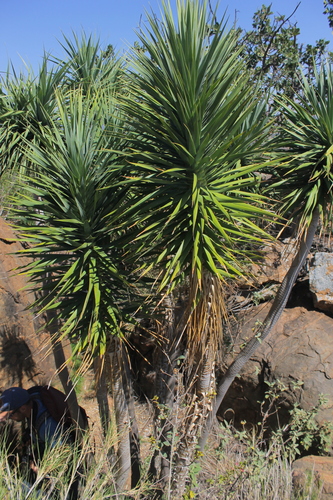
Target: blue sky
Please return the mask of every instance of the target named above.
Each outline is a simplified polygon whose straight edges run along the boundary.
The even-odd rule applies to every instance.
[[[118,50],[123,50],[136,39],[134,31],[145,19],[145,10],[152,10],[158,14],[160,10],[160,2],[156,0],[0,0],[1,25],[0,36],[0,71],[5,71],[10,58],[17,70],[23,68],[22,59],[28,63],[36,70],[40,62],[44,49],[59,57],[64,54],[57,40],[62,40],[62,33],[70,37],[73,30],[79,34],[83,29],[87,34],[92,33],[100,38],[102,46],[112,43]],[[303,0],[292,20],[297,21],[301,34],[301,43],[313,43],[321,37],[331,41],[331,50],[333,50],[332,33],[328,25],[326,16],[323,15],[323,0]],[[290,15],[299,1],[297,0],[220,0],[219,14],[223,13],[226,9],[232,22],[237,15],[238,24],[248,30],[251,26],[252,15],[263,3],[267,4],[272,3],[272,10],[281,14]],[[171,4],[175,6],[175,0],[171,0]],[[215,1],[211,0],[211,4],[216,5]]]

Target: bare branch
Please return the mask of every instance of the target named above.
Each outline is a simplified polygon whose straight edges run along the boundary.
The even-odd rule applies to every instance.
[[[284,25],[288,22],[295,13],[299,7],[301,3],[300,1],[296,6],[292,13],[287,17],[289,18],[283,19],[283,20],[273,32],[271,38],[267,47],[264,53],[264,55],[262,61],[262,71],[265,72],[266,68],[266,61],[268,53],[271,47],[276,36]]]

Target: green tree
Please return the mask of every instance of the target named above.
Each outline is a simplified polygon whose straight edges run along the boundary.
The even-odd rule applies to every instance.
[[[323,0],[324,7],[324,11],[323,13],[327,15],[329,24],[330,27],[333,28],[333,4],[332,0]]]
[[[301,67],[308,76],[313,76],[314,68],[328,56],[327,49],[329,41],[322,39],[318,40],[314,45],[309,44],[305,46],[299,42],[300,30],[297,26],[297,22],[291,21],[296,12],[299,4],[289,16],[281,15],[274,15],[270,5],[268,6],[263,5],[253,16],[252,30],[244,31],[241,36],[244,47],[242,54],[253,74],[253,78],[262,82],[263,91],[275,94],[285,94],[291,97],[301,89]]]
[[[176,346],[186,341],[187,410],[181,429],[176,429],[182,436],[173,450],[175,459],[172,478],[164,453],[171,451],[172,427],[162,443],[162,469],[157,475],[164,487],[171,480],[171,490],[181,496],[185,486],[189,466],[194,456],[200,430],[207,417],[215,389],[214,368],[216,353],[222,345],[223,285],[226,279],[242,276],[244,261],[248,260],[248,242],[256,243],[268,235],[255,224],[255,218],[269,218],[272,214],[260,207],[262,199],[253,188],[258,180],[252,173],[263,166],[269,141],[265,102],[260,103],[257,90],[242,59],[238,36],[234,30],[228,31],[223,23],[210,36],[208,4],[197,1],[177,1],[177,19],[174,19],[170,5],[165,3],[161,22],[149,14],[146,30],[138,34],[142,50],[134,52],[130,63],[133,67],[131,93],[122,103],[131,128],[131,161],[135,179],[133,188],[134,198],[126,213],[129,225],[138,228],[132,251],[133,258],[145,273],[152,273],[156,280],[155,293],[170,295],[177,285],[187,280],[189,301],[180,323],[169,325],[160,341],[169,362],[164,372],[164,387],[171,392]],[[165,404],[166,395],[159,394],[159,408]],[[173,405],[170,397],[167,405]]]
[[[26,142],[37,143],[43,132],[56,118],[56,107],[55,90],[62,86],[65,72],[65,67],[55,67],[50,69],[48,63],[48,56],[44,55],[42,64],[37,75],[30,70],[27,75],[17,74],[13,67],[13,74],[8,70],[1,82],[0,103],[0,176],[5,170],[15,169],[16,173],[23,172],[30,167],[25,153]]]
[[[333,176],[333,74],[332,65],[326,65],[315,71],[315,80],[303,76],[301,89],[296,100],[284,95],[275,99],[284,116],[284,123],[279,132],[279,140],[281,151],[285,156],[286,162],[282,165],[280,178],[273,185],[282,195],[282,210],[289,220],[297,223],[300,243],[298,252],[278,291],[271,308],[262,325],[258,326],[254,336],[236,358],[223,376],[218,389],[213,411],[201,440],[201,449],[204,446],[212,420],[233,380],[261,343],[269,334],[282,313],[299,272],[308,254],[321,217],[324,224],[331,219]]]
[[[128,281],[123,258],[123,250],[117,241],[120,220],[115,215],[127,194],[127,188],[121,185],[121,165],[117,154],[110,151],[122,148],[119,130],[121,123],[118,110],[110,93],[104,92],[89,98],[79,90],[65,95],[57,94],[58,121],[44,135],[38,146],[28,146],[26,153],[35,169],[25,177],[25,194],[17,200],[17,209],[13,210],[13,217],[21,222],[15,226],[20,236],[31,245],[21,253],[30,257],[31,261],[23,270],[29,276],[34,289],[43,288],[43,293],[32,306],[40,312],[55,311],[56,315],[51,318],[57,321],[54,337],[56,343],[67,337],[72,341],[74,355],[83,353],[82,373],[96,357],[107,362],[110,352],[113,357],[112,369],[114,386],[113,396],[116,408],[122,407],[123,412],[118,412],[118,426],[123,434],[124,421],[128,422],[124,392],[121,384],[122,364],[120,337],[125,336],[119,325],[129,319],[134,308],[131,297],[135,289]],[[119,461],[118,487],[121,491],[129,471],[129,443],[127,455],[120,450]],[[120,439],[120,443],[128,441],[128,437]]]
[[[103,53],[97,45],[83,35],[81,39],[75,36],[72,43],[67,38],[69,61],[60,61],[48,74],[46,62],[38,79],[29,74],[27,80],[20,77],[12,80],[8,74],[4,91],[0,149],[11,160],[5,164],[24,175],[13,215],[22,238],[30,244],[28,253],[33,260],[25,270],[34,287],[43,291],[32,307],[46,312],[54,352],[66,392],[70,393],[69,400],[76,395],[68,381],[67,361],[61,349],[61,339],[68,336],[72,342],[74,353],[83,355],[82,372],[95,359],[97,382],[97,392],[103,427],[107,433],[109,417],[105,381],[101,375],[111,355],[115,361],[111,367],[118,427],[128,429],[128,416],[124,409],[128,403],[124,387],[126,380],[121,374],[126,358],[120,337],[125,336],[119,325],[130,313],[125,304],[132,303],[132,309],[136,308],[135,301],[130,301],[132,288],[126,280],[125,264],[122,258],[123,248],[115,243],[120,232],[120,220],[112,215],[127,195],[127,186],[121,187],[119,154],[110,150],[122,149],[124,142],[119,107],[115,106],[118,88],[124,89],[122,64],[110,53]],[[120,430],[118,489],[126,481],[130,466],[129,435]],[[49,100],[42,92],[38,93],[40,79],[46,82],[42,90],[49,91]],[[40,119],[34,115],[40,110]]]
[[[27,75],[17,75],[13,68],[13,75],[8,71],[3,80],[0,104],[0,176],[3,183],[5,173],[16,177],[14,192],[18,187],[20,177],[27,173],[33,175],[33,169],[29,158],[26,153],[27,144],[38,145],[42,137],[57,119],[57,110],[55,92],[62,87],[65,70],[62,66],[49,69],[47,56],[44,55],[43,61],[37,76],[30,70]],[[65,358],[60,341],[56,344],[53,343],[53,352],[60,379],[67,395],[70,409],[73,418],[81,423],[78,404],[69,375],[67,368],[64,364]]]
[[[68,59],[54,59],[58,67],[64,67],[66,70],[66,78],[64,80],[68,88],[75,88],[80,87],[85,94],[89,92],[98,91],[102,88],[107,88],[111,86],[115,89],[118,84],[123,83],[124,74],[121,79],[119,79],[122,63],[121,59],[116,57],[112,46],[109,44],[105,50],[102,49],[98,40],[94,40],[93,35],[87,36],[84,31],[79,37],[74,31],[71,38],[64,36],[64,42],[61,44]]]

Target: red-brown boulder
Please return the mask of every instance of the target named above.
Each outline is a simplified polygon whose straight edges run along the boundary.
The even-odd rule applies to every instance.
[[[49,343],[49,335],[41,330],[42,321],[32,311],[26,309],[34,302],[34,293],[27,289],[28,281],[25,275],[12,271],[28,261],[26,257],[19,257],[13,253],[23,250],[22,244],[17,239],[13,230],[7,222],[0,218],[0,357],[0,390],[11,385],[20,385],[27,386],[47,382],[54,376],[55,368],[52,354],[46,357],[47,347]]]
[[[288,388],[281,396],[284,400],[284,406],[287,410],[296,401],[303,409],[311,409],[318,403],[319,395],[324,394],[328,400],[327,404],[318,415],[319,422],[332,419],[333,399],[333,318],[318,311],[310,311],[301,307],[285,309],[269,336],[261,345],[233,383],[227,395],[220,408],[220,415],[230,416],[256,424],[259,418],[260,402],[264,400],[264,395],[268,388],[266,381],[270,382],[278,380]],[[256,321],[262,322],[267,314],[270,304],[266,303],[256,307],[246,316],[242,330],[242,343],[252,337]],[[302,389],[295,389],[295,381],[302,381]]]

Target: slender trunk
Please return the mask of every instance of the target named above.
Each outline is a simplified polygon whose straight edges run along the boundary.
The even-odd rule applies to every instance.
[[[46,312],[52,350],[58,375],[64,391],[67,397],[67,402],[72,420],[77,423],[79,435],[82,439],[82,432],[86,427],[86,423],[81,414],[80,408],[77,399],[74,386],[71,380],[68,368],[67,367],[67,362],[61,341],[55,337],[59,330],[59,326],[56,311],[50,310]]]
[[[221,319],[224,309],[220,294],[220,281],[216,279],[209,273],[205,273],[201,281],[201,298],[190,318],[188,326],[189,360],[189,382],[191,394],[191,398],[187,406],[186,414],[179,432],[180,436],[174,454],[174,464],[172,473],[171,498],[181,498],[185,491],[186,483],[189,479],[189,467],[195,460],[199,437],[212,407],[212,400],[215,388],[215,369],[216,350],[219,344],[217,334],[220,329]]]
[[[199,375],[199,379],[196,385],[196,390],[192,397],[191,401],[188,405],[185,417],[182,423],[182,430],[179,430],[180,434],[179,440],[174,455],[174,464],[172,473],[171,498],[181,498],[184,493],[189,476],[189,467],[195,460],[199,437],[201,433],[202,429],[212,407],[212,396],[214,393],[214,353],[208,352],[201,366],[202,373]]]
[[[175,397],[175,387],[177,382],[176,367],[177,360],[180,354],[179,340],[182,333],[180,327],[176,327],[176,306],[172,294],[165,296],[163,306],[165,310],[163,325],[161,326],[159,342],[157,348],[157,359],[154,365],[156,372],[156,378],[154,406],[154,412],[155,436],[158,446],[151,461],[149,473],[152,481],[157,484],[154,498],[161,498],[164,492],[168,490],[171,480],[171,459],[174,428],[174,421],[173,413]]]
[[[164,405],[167,411],[166,418],[161,420],[161,432],[160,436],[161,446],[161,459],[159,479],[164,488],[171,480],[171,460],[174,429],[174,418],[173,413],[175,398],[176,377],[175,372],[176,363],[179,356],[178,350],[174,345],[171,349],[168,358],[163,353],[164,363],[164,370],[165,368],[164,376],[165,386]]]
[[[46,311],[47,328],[50,335],[50,340],[53,354],[58,375],[64,391],[67,397],[67,402],[72,421],[77,423],[77,432],[80,439],[83,437],[83,432],[86,428],[86,422],[81,413],[74,386],[70,377],[67,365],[67,361],[65,355],[62,344],[59,338],[58,332],[61,330],[57,313],[53,308]],[[45,290],[47,290],[47,283],[50,278],[50,274],[46,274],[44,283],[45,287],[42,291],[42,294],[46,294]]]
[[[131,460],[129,436],[130,422],[128,408],[123,385],[123,373],[122,352],[121,341],[116,337],[112,337],[110,344],[110,354],[111,373],[112,391],[117,429],[118,441],[116,469],[116,488],[118,494],[122,494],[128,481],[129,481],[131,468]]]
[[[171,480],[171,463],[174,444],[175,430],[175,419],[174,412],[176,394],[175,393],[175,388],[177,377],[175,373],[176,362],[179,356],[178,349],[173,347],[169,352],[169,356],[164,352],[160,351],[160,361],[159,368],[162,391],[157,393],[157,398],[154,402],[154,416],[155,434],[156,442],[158,446],[154,454],[150,467],[150,478],[156,485],[155,494],[154,498],[161,498],[164,492],[170,490]]]
[[[139,483],[141,477],[140,468],[141,464],[140,453],[139,431],[135,412],[134,401],[134,395],[132,385],[132,380],[128,354],[128,353],[123,342],[122,345],[122,358],[124,370],[123,371],[123,383],[125,396],[127,403],[130,424],[129,425],[129,437],[131,461],[131,488],[135,488]]]
[[[94,368],[96,387],[96,396],[98,404],[101,424],[102,429],[104,437],[107,436],[110,424],[110,412],[108,400],[108,391],[106,381],[106,372],[105,360],[97,357],[94,361]]]
[[[238,355],[226,372],[219,384],[216,397],[214,401],[213,407],[204,429],[203,433],[199,441],[200,449],[202,452],[205,445],[210,431],[218,410],[231,384],[246,363],[261,344],[263,340],[267,337],[278,320],[285,307],[293,286],[310,250],[319,221],[319,206],[314,211],[310,225],[306,233],[303,235],[299,250],[293,261],[291,266],[282,282],[269,312],[262,325],[259,326],[255,334],[242,351]]]

